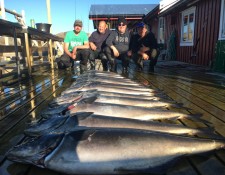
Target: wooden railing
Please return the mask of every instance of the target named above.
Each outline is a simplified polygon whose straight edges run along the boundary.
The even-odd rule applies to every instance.
[[[58,36],[29,27],[25,28],[21,25],[18,23],[16,23],[0,19],[0,36],[6,36],[13,37],[14,41],[14,46],[0,46],[2,48],[1,51],[8,51],[12,52],[14,48],[17,68],[17,73],[19,77],[20,75],[20,65],[19,52],[21,53],[23,62],[26,63],[23,65],[27,66],[28,73],[31,77],[32,73],[32,67],[34,63],[33,61],[32,48],[33,50],[32,44],[32,40],[41,41],[47,42],[48,52],[48,60],[51,65],[51,68],[54,68],[54,59],[55,55],[53,53],[53,43],[57,41],[58,42],[63,42],[63,38],[58,37]],[[22,39],[21,40],[21,44],[19,47],[17,41],[18,38]],[[39,50],[42,49],[42,45],[41,47],[40,45]]]

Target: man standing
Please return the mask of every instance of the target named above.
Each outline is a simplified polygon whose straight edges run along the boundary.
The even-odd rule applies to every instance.
[[[127,71],[127,69],[129,65],[129,58],[127,54],[127,52],[129,49],[130,35],[128,30],[127,29],[127,22],[125,18],[124,17],[120,17],[118,20],[118,25],[116,30],[111,32],[111,33],[107,39],[106,40],[106,46],[104,49],[104,51],[106,55],[110,65],[111,66],[110,71],[117,71],[116,68],[116,59],[120,59],[122,62],[123,71]]]
[[[72,31],[67,32],[65,37],[64,40],[64,49],[65,55],[69,57],[72,63],[72,68],[74,65],[74,60],[79,60],[80,62],[80,70],[83,71],[87,70],[87,64],[89,56],[89,45],[88,38],[87,34],[83,31],[82,30],[82,25],[83,27],[82,21],[78,20],[75,20],[74,25],[74,30]]]
[[[98,27],[97,31],[94,31],[89,38],[90,53],[90,57],[89,57],[91,64],[91,69],[94,69],[95,67],[95,60],[96,58],[100,58],[102,62],[104,72],[105,71],[107,71],[107,59],[105,55],[102,51],[102,50],[105,46],[105,41],[109,35],[110,34],[110,30],[108,30],[107,25],[105,21],[100,21],[98,25]]]
[[[154,71],[154,67],[157,61],[158,53],[157,47],[158,49],[158,47],[156,39],[153,33],[149,31],[148,26],[144,23],[142,22],[137,24],[137,34],[136,34],[131,37],[131,41],[130,48],[131,49],[128,53],[129,56],[131,56],[136,65],[138,70],[142,70],[143,68],[143,60],[150,60],[149,71],[152,72]]]

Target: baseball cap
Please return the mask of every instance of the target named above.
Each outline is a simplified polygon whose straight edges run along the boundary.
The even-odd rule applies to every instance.
[[[81,26],[83,25],[81,20],[75,20],[74,25],[74,27],[77,26],[83,27]]]
[[[141,22],[137,23],[136,27],[144,27],[146,24],[144,22]]]
[[[126,21],[125,17],[119,17],[118,20],[118,25],[127,25],[127,21]]]

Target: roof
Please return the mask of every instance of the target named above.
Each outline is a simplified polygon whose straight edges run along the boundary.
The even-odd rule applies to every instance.
[[[89,18],[98,17],[110,17],[127,16],[141,16],[145,15],[155,8],[158,4],[107,4],[103,5],[103,4],[101,5],[91,5],[89,14]]]
[[[200,1],[201,0],[194,0],[196,1],[190,0],[176,0],[178,1],[174,1],[171,5],[170,3],[167,7],[166,5],[165,7],[160,9],[159,17],[160,16],[161,16],[173,13],[174,12],[179,12],[182,8],[183,7],[190,7],[194,5]]]
[[[159,10],[159,5],[157,5],[154,9],[147,14],[145,16],[143,20],[145,21],[143,22],[145,22],[157,16],[158,16]]]

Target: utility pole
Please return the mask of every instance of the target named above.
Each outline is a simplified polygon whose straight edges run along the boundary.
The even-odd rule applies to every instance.
[[[46,0],[47,13],[48,21],[49,24],[52,24],[51,15],[51,9],[50,4],[50,0]],[[51,27],[50,29],[50,34],[51,32]]]

